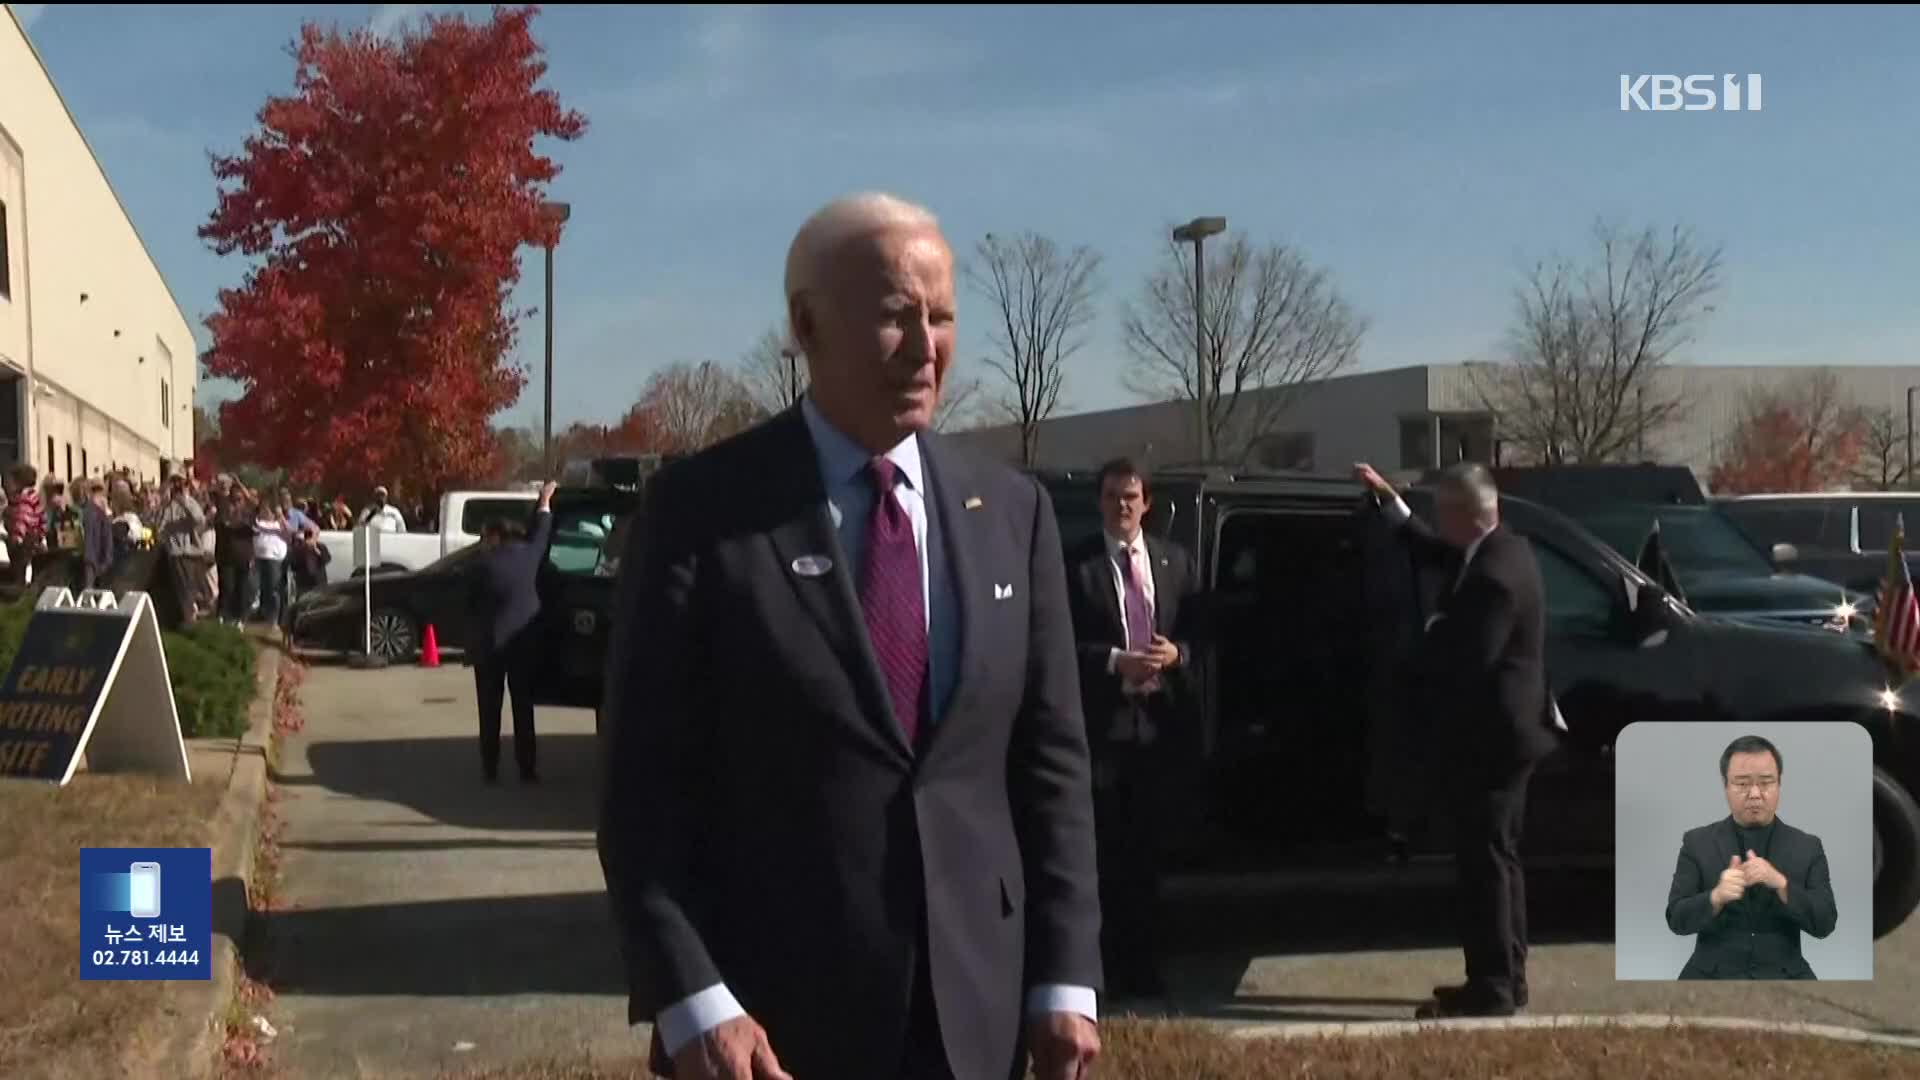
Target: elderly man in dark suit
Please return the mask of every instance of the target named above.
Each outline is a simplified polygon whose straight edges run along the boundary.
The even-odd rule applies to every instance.
[[[801,406],[657,473],[619,576],[607,691],[600,849],[631,983],[630,1020],[655,1022],[654,1068],[683,1079],[769,1077],[964,1080],[1015,1075],[1029,1047],[1042,1080],[1084,1077],[1099,1048],[1093,1013],[1101,975],[1089,757],[1080,709],[1061,543],[1050,503],[1033,479],[939,441],[929,430],[955,343],[953,256],[931,213],[887,195],[832,202],[798,231],[786,267],[792,337],[806,355],[812,384]]]
[[[1812,980],[1817,977],[1801,951],[1801,933],[1825,939],[1837,924],[1837,908],[1822,840],[1779,819],[1777,812],[1784,769],[1779,750],[1765,738],[1749,735],[1734,740],[1721,755],[1720,766],[1729,817],[1685,832],[1669,895],[1666,920],[1675,935],[1697,935],[1695,949],[1679,975],[1679,979]]]
[[[1103,530],[1068,553],[1069,591],[1080,663],[1082,700],[1095,767],[1095,799],[1103,921],[1103,968],[1112,993],[1146,998],[1162,996],[1158,856],[1171,808],[1167,798],[1180,765],[1196,756],[1199,746],[1191,709],[1195,688],[1190,680],[1198,575],[1187,549],[1169,540],[1148,537],[1142,528],[1152,505],[1150,477],[1130,460],[1119,458],[1100,467],[1098,484]]]
[[[1499,524],[1499,493],[1488,470],[1476,464],[1458,464],[1443,472],[1435,490],[1435,527],[1415,519],[1396,491],[1371,467],[1361,463],[1354,472],[1402,529],[1419,559],[1445,567],[1451,579],[1409,663],[1427,702],[1444,786],[1454,815],[1457,872],[1460,880],[1466,983],[1434,988],[1434,998],[1416,1012],[1420,1018],[1510,1015],[1526,1004],[1526,899],[1520,844],[1528,781],[1537,763],[1557,746],[1544,667],[1545,638],[1544,593],[1538,564],[1527,541]]]
[[[550,502],[556,486],[548,481],[539,493],[532,530],[504,521],[492,521],[483,526],[480,551],[468,573],[468,609],[471,622],[465,644],[475,674],[483,779],[490,784],[498,780],[502,697],[511,693],[513,713],[513,747],[522,783],[538,782],[535,715],[531,692],[540,650],[531,635],[541,606],[537,589],[538,574],[551,530]]]

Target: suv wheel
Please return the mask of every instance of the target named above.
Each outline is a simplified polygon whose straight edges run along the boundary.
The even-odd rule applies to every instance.
[[[391,608],[375,610],[370,627],[372,653],[390,662],[411,660],[419,645],[412,618],[405,613]]]
[[[1874,881],[1873,932],[1876,939],[1900,926],[1920,903],[1920,806],[1902,785],[1877,766],[1873,774],[1873,855]]]

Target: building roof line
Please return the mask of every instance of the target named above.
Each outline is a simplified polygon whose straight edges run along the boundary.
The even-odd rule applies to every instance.
[[[190,342],[192,338],[192,324],[146,241],[87,136],[24,25],[13,10],[13,4],[1,4],[26,45],[69,120],[70,124],[82,142],[122,215],[135,237],[166,294],[187,327]],[[194,386],[198,385],[198,357],[195,347]]]

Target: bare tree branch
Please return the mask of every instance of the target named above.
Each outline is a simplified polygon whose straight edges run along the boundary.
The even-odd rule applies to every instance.
[[[1860,457],[1855,477],[1856,482],[1873,490],[1884,491],[1900,490],[1909,486],[1907,471],[1908,443],[1905,416],[1890,407],[1882,406],[1863,410],[1862,419]]]
[[[653,423],[662,453],[691,453],[746,429],[768,415],[754,401],[742,379],[728,368],[712,362],[677,364],[654,375],[641,395],[639,406]]]
[[[769,415],[780,412],[798,402],[808,386],[807,365],[792,342],[786,322],[782,320],[768,328],[743,357],[740,363],[740,376],[747,394],[759,408]]]
[[[942,387],[938,406],[932,423],[933,431],[940,432],[965,430],[983,421],[983,381],[979,378],[955,378],[950,374]]]
[[[1803,373],[1775,389],[1756,388],[1744,396],[1742,415],[1712,471],[1711,485],[1716,492],[1735,493],[1806,492],[1830,490],[1844,485],[1858,473],[1868,416],[1842,392],[1838,378],[1829,370]]]
[[[1309,384],[1336,374],[1354,361],[1367,326],[1342,297],[1327,271],[1313,267],[1302,252],[1277,243],[1257,251],[1246,238],[1238,236],[1215,246],[1207,256],[1204,317],[1201,350],[1208,376],[1209,443],[1228,458],[1243,458],[1254,444],[1273,431]],[[1122,327],[1125,344],[1133,359],[1126,383],[1135,393],[1154,399],[1197,399],[1192,247],[1169,240],[1161,266],[1147,279],[1140,301],[1124,307]]]
[[[1715,309],[1710,301],[1721,285],[1721,250],[1702,248],[1690,230],[1676,225],[1664,235],[1651,228],[1632,235],[1603,220],[1594,224],[1595,259],[1585,266],[1563,257],[1537,264],[1516,294],[1515,322],[1508,335],[1506,359],[1495,364],[1470,366],[1470,376],[1485,407],[1495,415],[1502,437],[1523,454],[1540,461],[1616,462],[1635,459],[1648,438],[1685,416],[1691,403],[1678,385],[1660,375],[1681,348],[1692,343],[1699,324]]]
[[[1100,256],[1085,245],[1063,252],[1052,240],[1029,231],[1011,239],[986,234],[961,270],[968,285],[995,308],[991,336],[997,355],[984,361],[1005,383],[999,406],[1021,430],[1022,463],[1031,467],[1036,461],[1039,424],[1050,416],[1058,404],[1064,380],[1064,365],[1085,343],[1084,331],[1092,318]]]

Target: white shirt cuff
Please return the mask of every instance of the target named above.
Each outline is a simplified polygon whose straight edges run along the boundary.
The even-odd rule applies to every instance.
[[[1412,518],[1412,513],[1402,497],[1396,494],[1390,501],[1383,500],[1382,505],[1383,513],[1396,525],[1404,524]]]
[[[670,1059],[685,1046],[707,1032],[732,1019],[745,1015],[745,1011],[724,984],[715,984],[680,1001],[660,1013],[656,1021],[662,1046]]]
[[[1053,984],[1043,984],[1032,987],[1027,994],[1027,1011],[1029,1016],[1060,1012],[1075,1013],[1097,1023],[1097,1003],[1095,990],[1087,987]]]
[[[1107,664],[1107,671],[1111,674],[1117,674],[1117,661],[1123,654],[1123,650],[1116,648],[1110,648],[1109,658]]]

